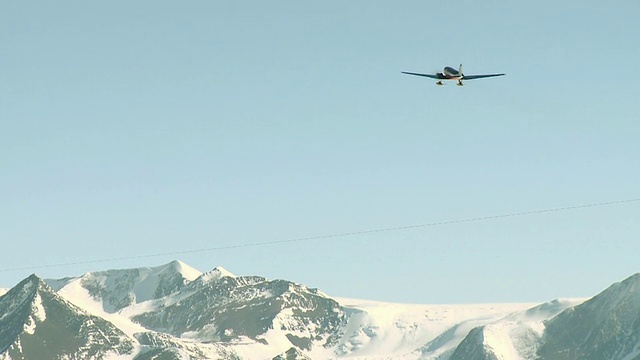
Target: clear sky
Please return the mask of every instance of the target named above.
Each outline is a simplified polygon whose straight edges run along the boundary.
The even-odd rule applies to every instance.
[[[591,295],[640,270],[640,206],[638,202],[560,212],[277,245],[14,271],[7,269],[266,242],[636,198],[640,197],[640,60],[640,2],[471,1],[189,1],[4,1],[0,2],[0,287],[11,287],[34,271],[46,278],[80,275],[86,271],[160,265],[177,258],[204,272],[219,265],[238,275],[258,275],[300,282],[335,296],[413,303],[458,303],[535,301]],[[437,87],[431,79],[402,75],[401,71],[432,72],[462,63],[466,74],[505,72],[508,76]]]

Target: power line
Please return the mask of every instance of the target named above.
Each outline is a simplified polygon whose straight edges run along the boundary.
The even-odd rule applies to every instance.
[[[127,260],[188,254],[193,253],[206,252],[264,246],[268,246],[281,244],[319,240],[376,233],[388,232],[420,228],[456,224],[460,223],[484,221],[505,218],[573,210],[587,208],[622,204],[640,201],[640,197],[631,199],[571,206],[530,211],[486,216],[453,220],[412,225],[339,233],[315,236],[249,243],[188,250],[120,257],[61,263],[55,264],[30,266],[0,269],[0,272],[4,272],[28,270],[78,265],[109,262]]]

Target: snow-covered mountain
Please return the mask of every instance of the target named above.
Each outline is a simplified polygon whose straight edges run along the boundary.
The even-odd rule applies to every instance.
[[[47,359],[62,358],[79,359],[84,358],[101,359],[113,356],[123,355],[132,358],[135,352],[133,341],[115,326],[101,318],[91,315],[67,301],[57,294],[41,279],[32,274],[0,298],[0,359]]]
[[[467,333],[461,341],[455,343],[443,352],[444,356],[426,357],[428,359],[468,360],[483,359],[538,359],[537,352],[541,338],[545,330],[545,321],[554,317],[563,311],[581,303],[582,299],[567,299],[563,300],[555,300],[519,312],[515,312],[497,320],[486,322],[482,325],[470,326],[465,322],[459,325],[466,325],[463,333]]]
[[[581,359],[585,360],[610,359],[640,360],[640,274],[636,274],[619,283],[614,284],[593,298],[574,308],[560,314],[546,323],[546,329],[539,353],[543,358],[564,359]]]
[[[92,298],[100,301],[105,312],[114,313],[127,307],[151,300],[160,298],[180,291],[186,284],[200,276],[200,272],[179,261],[174,261],[168,264],[159,267],[116,270],[112,270],[88,273],[78,278],[67,278],[56,280],[47,280],[48,284],[57,291],[65,289],[64,293],[80,289],[87,291]],[[74,294],[69,294],[71,299],[75,298]]]
[[[236,276],[220,267],[203,274],[178,260],[158,267],[92,272],[76,277],[43,281],[34,274],[0,297],[0,360],[17,359],[273,359],[395,359],[420,360],[529,359],[589,359],[640,360],[640,275],[636,275],[607,289],[590,300],[578,299],[555,300],[544,304],[418,305],[386,303],[330,297],[316,289],[284,280],[271,280],[258,276]]]

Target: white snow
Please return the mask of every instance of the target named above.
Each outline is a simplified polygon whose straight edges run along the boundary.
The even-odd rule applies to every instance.
[[[178,260],[156,267],[150,267],[134,269],[114,270],[110,270],[92,273],[87,273],[79,278],[69,278],[58,280],[46,280],[57,291],[68,287],[79,279],[92,285],[103,289],[105,294],[109,294],[102,300],[101,304],[106,312],[113,313],[120,307],[118,301],[123,301],[129,298],[134,304],[146,302],[153,299],[160,284],[178,274],[187,282],[192,281],[199,277],[203,273]]]
[[[218,266],[219,267],[216,267],[212,270],[208,272],[203,274],[200,276],[200,280],[205,283],[210,282],[217,281],[224,277],[231,277],[235,278],[236,276],[222,267]]]
[[[551,318],[567,308],[579,304],[583,299],[556,300],[545,304],[532,303],[440,305],[403,304],[333,297],[342,307],[349,318],[336,345],[328,349],[323,346],[327,339],[313,340],[311,350],[302,352],[314,359],[391,359],[420,360],[446,359],[474,327],[482,327],[484,338],[483,345],[500,359],[510,360],[529,359],[535,354],[537,343],[544,329],[543,321]],[[204,274],[178,261],[159,267],[142,269],[132,292],[136,301],[116,313],[105,310],[104,300],[94,299],[82,285],[82,278],[68,281],[58,292],[61,296],[92,314],[106,319],[131,337],[136,333],[149,330],[130,320],[134,316],[168,306],[188,297],[193,293],[180,292],[156,300],[152,299],[152,292],[157,288],[159,279],[165,271],[179,271],[187,281],[215,282],[232,274],[220,266]],[[208,333],[216,333],[218,329],[212,324],[199,331],[184,333],[178,341],[201,351],[209,352],[213,358],[220,351],[234,351],[243,359],[267,359],[283,353],[293,346],[286,335],[290,334],[302,338],[310,338],[316,329],[290,330],[296,328],[292,309],[284,309],[274,320],[272,328],[255,340],[241,336],[227,345],[198,343]],[[273,296],[268,291],[255,296]]]
[[[0,296],[2,296],[8,292],[10,290],[5,288],[0,288]]]
[[[40,323],[46,320],[46,313],[44,308],[42,304],[42,300],[39,294],[40,293],[36,293],[33,302],[31,306],[31,314],[24,325],[24,332],[33,335],[35,332],[38,323]]]
[[[535,358],[538,341],[543,334],[544,328],[544,321],[549,319],[555,316],[567,308],[575,306],[585,301],[587,299],[558,299],[534,307],[523,312],[515,313],[488,325],[484,329],[484,344],[488,348],[500,359],[511,360],[530,359]]]
[[[164,276],[176,272],[183,276],[187,281],[192,281],[201,275],[200,272],[180,261],[176,260],[168,264],[156,267],[139,269],[140,273],[137,283],[133,289],[131,294],[134,298],[134,303],[141,303],[153,299],[155,292]]]
[[[530,303],[498,304],[442,305],[423,305],[390,303],[340,298],[334,298],[339,303],[355,312],[350,319],[338,349],[340,357],[393,358],[417,358],[421,356],[416,350],[442,335],[439,345],[425,354],[427,359],[435,358],[458,345],[472,328],[492,322],[518,311],[523,311],[535,305]]]
[[[39,293],[36,293],[33,304],[32,305],[32,311],[33,315],[38,322],[42,322],[46,320],[46,313]]]
[[[291,343],[281,331],[271,329],[266,333],[258,338],[267,343],[265,344],[261,343],[248,338],[241,338],[238,342],[234,343],[234,349],[242,359],[270,359],[284,352],[292,347]],[[318,359],[328,358],[326,357],[318,357]]]
[[[103,359],[106,360],[130,360],[132,357],[132,355],[128,354],[118,354],[111,352],[110,353],[104,354]],[[136,351],[134,351],[134,354],[138,352]]]
[[[203,273],[188,265],[181,261],[177,260],[174,263],[179,273],[181,273],[184,278],[190,281],[192,281],[199,277]]]
[[[89,292],[81,285],[82,279],[79,278],[69,283],[57,292],[58,294],[75,305],[88,312],[89,314],[101,317],[110,322],[132,338],[134,333],[146,331],[145,328],[131,321],[129,318],[118,313],[111,313],[104,310],[103,303],[97,300],[89,294]]]
[[[499,360],[518,360],[522,359],[515,345],[511,336],[513,332],[526,332],[526,324],[510,322],[499,322],[486,326],[484,330],[484,345],[488,348],[497,356]]]

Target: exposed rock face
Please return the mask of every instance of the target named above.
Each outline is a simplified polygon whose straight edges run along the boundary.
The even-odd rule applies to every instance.
[[[33,274],[0,297],[0,360],[59,359],[133,359],[137,360],[210,359],[237,360],[254,358],[303,360],[331,358],[455,360],[601,360],[640,360],[640,273],[613,285],[590,300],[576,299],[556,300],[541,304],[415,305],[381,303],[341,298],[343,305],[315,289],[284,280],[270,280],[257,276],[236,276],[220,267],[204,274],[177,261],[159,267],[103,271],[72,278],[48,281],[49,285]]]
[[[0,357],[10,359],[48,359],[65,357],[75,359],[101,359],[107,356],[117,354],[133,354],[133,342],[121,331],[110,323],[100,318],[90,315],[60,297],[42,280],[35,275],[31,275],[11,290],[0,299]]]
[[[261,277],[226,277],[205,281],[197,280],[185,287],[184,293],[188,295],[175,302],[170,301],[156,310],[134,317],[133,320],[152,330],[165,332],[175,336],[192,338],[202,341],[219,341],[228,342],[244,336],[258,341],[271,329],[287,332],[294,332],[289,337],[293,344],[301,348],[310,347],[312,341],[322,341],[324,346],[332,346],[335,342],[342,326],[346,323],[346,316],[337,302],[324,296],[317,291],[283,280],[269,281]]]
[[[593,298],[574,308],[566,311],[547,322],[543,340],[538,352],[539,358],[556,360],[571,359],[593,360],[606,359],[612,360],[625,359],[640,359],[640,274],[636,274],[619,283],[614,284]]]

